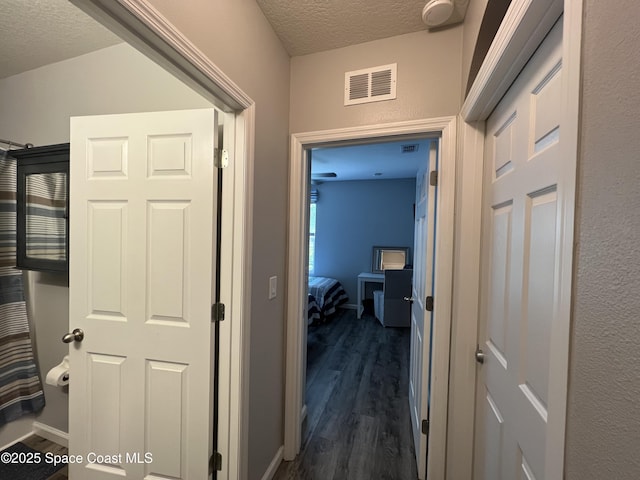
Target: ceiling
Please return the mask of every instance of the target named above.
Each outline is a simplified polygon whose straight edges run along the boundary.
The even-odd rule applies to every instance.
[[[400,1],[378,0],[256,0],[290,55],[295,56],[338,48],[427,29],[420,16],[427,0],[404,0]],[[67,0],[0,0],[0,79],[113,45],[122,41]]]
[[[56,62],[71,58],[112,45],[123,42],[122,40],[66,0],[0,0],[0,78],[4,78]]]
[[[422,12],[427,0],[402,0],[398,1],[378,0],[256,0],[268,20],[281,40],[285,48],[292,57],[333,49],[427,29],[422,20]]]

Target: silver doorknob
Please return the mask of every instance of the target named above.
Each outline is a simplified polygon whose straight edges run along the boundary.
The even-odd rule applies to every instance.
[[[413,300],[413,297],[409,297],[405,296],[404,298],[403,296],[404,301],[413,302],[414,298]]]
[[[482,349],[481,349],[478,344],[475,353],[475,357],[476,361],[480,364],[483,364],[485,359],[485,355]]]
[[[62,343],[81,342],[84,338],[84,333],[82,329],[76,328],[70,333],[65,334],[62,338]]]

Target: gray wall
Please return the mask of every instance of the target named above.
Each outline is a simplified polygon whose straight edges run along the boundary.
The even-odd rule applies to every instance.
[[[353,46],[291,58],[291,98],[290,131],[294,133],[453,115],[458,113],[460,105],[461,80],[462,26],[456,26],[436,33],[424,31],[384,39]],[[344,107],[344,72],[383,65],[397,62],[397,99]]]
[[[171,0],[150,0],[151,4],[167,17],[176,27],[256,102],[256,124],[254,181],[252,279],[250,331],[250,372],[249,385],[250,403],[249,426],[249,479],[260,479],[283,442],[285,324],[284,319],[284,300],[287,211],[289,81],[289,57],[254,0],[213,1],[209,0],[191,0],[187,2]],[[273,275],[278,275],[279,294],[275,300],[268,300],[268,278]]]
[[[583,39],[583,79],[580,146],[578,169],[577,242],[574,282],[574,305],[572,325],[566,449],[566,480],[610,479],[634,480],[640,477],[640,160],[639,114],[640,110],[640,31],[636,22],[640,17],[640,3],[635,0],[617,1],[614,9],[610,3],[593,0],[586,0]]]
[[[0,80],[0,128],[3,138],[40,145],[69,142],[69,117],[76,115],[119,113],[211,107],[210,103],[126,44],[121,44],[95,52]],[[49,369],[59,363],[69,348],[59,340],[69,329],[68,281],[65,275],[25,272],[27,304],[37,349],[38,364],[43,378]],[[35,420],[64,432],[68,431],[68,399],[66,389],[44,385],[46,406]],[[31,431],[31,424],[34,418],[30,416],[22,421],[0,428],[0,445],[4,445]]]

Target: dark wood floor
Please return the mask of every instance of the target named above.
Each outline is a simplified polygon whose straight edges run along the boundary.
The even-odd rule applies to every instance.
[[[309,327],[306,400],[308,412],[304,427],[302,451],[295,461],[281,463],[274,480],[296,479],[313,480],[368,480],[372,479],[417,480],[417,473],[410,421],[408,398],[408,372],[410,332],[408,328],[385,328],[373,317],[366,314],[358,321],[354,310],[340,310],[333,319],[325,325]]]
[[[408,404],[409,328],[385,328],[371,316],[366,314],[358,321],[354,310],[339,310],[328,324],[309,327],[307,358],[307,381],[306,400],[308,411],[303,432],[303,447],[296,461],[282,463],[273,480],[371,480],[417,480],[417,475]],[[34,434],[21,442],[38,451],[67,455],[67,449]],[[46,480],[68,480],[68,467],[65,467]]]
[[[35,450],[44,453],[49,452],[58,455],[68,455],[68,449],[65,447],[50,441],[34,434],[20,442]],[[64,466],[63,468],[47,478],[41,480],[68,480],[68,466]]]

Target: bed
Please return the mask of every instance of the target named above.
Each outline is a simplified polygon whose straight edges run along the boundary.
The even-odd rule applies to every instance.
[[[314,296],[310,294],[308,296],[308,324],[310,325],[314,323],[319,323],[322,318],[320,310]]]
[[[334,278],[309,276],[308,291],[309,296],[308,301],[308,323],[325,321],[327,317],[335,313],[337,307],[348,300],[346,292],[340,282]]]

